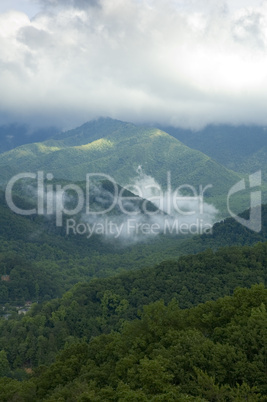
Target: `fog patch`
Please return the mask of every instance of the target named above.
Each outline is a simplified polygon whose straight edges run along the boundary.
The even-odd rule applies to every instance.
[[[185,196],[177,189],[171,189],[163,190],[154,178],[144,173],[140,165],[137,170],[137,175],[130,185],[126,186],[121,195],[127,191],[131,192],[131,197],[123,196],[117,198],[115,206],[112,211],[107,214],[83,214],[78,222],[73,218],[67,221],[66,229],[69,234],[80,235],[84,235],[89,239],[94,235],[99,235],[103,237],[107,240],[115,240],[123,244],[127,245],[152,239],[159,235],[185,236],[190,235],[207,233],[211,233],[213,224],[215,222],[218,211],[214,206],[204,202],[203,198],[195,192],[194,196]],[[108,202],[114,202],[114,197],[110,192],[101,190],[99,187],[96,191],[97,195],[96,200],[99,204],[99,208],[107,208]]]
[[[106,175],[99,175],[99,179],[74,184],[55,181],[52,174],[46,174],[42,172],[31,174],[29,178],[16,181],[14,186],[9,189],[15,191],[8,197],[8,191],[6,191],[6,199],[10,208],[17,214],[26,215],[38,215],[44,217],[44,228],[52,227],[69,236],[85,236],[90,242],[96,235],[100,240],[109,241],[114,241],[123,245],[150,240],[160,235],[173,236],[186,236],[207,233],[211,233],[213,224],[216,220],[217,209],[204,201],[204,195],[189,185],[184,185],[173,190],[170,183],[170,173],[167,174],[168,181],[166,189],[162,189],[158,182],[151,176],[146,174],[140,165],[136,171],[136,176],[128,186],[122,187],[116,184],[112,178],[103,180]],[[38,233],[30,235],[32,240],[41,234],[38,228]],[[50,222],[46,226],[45,221]]]

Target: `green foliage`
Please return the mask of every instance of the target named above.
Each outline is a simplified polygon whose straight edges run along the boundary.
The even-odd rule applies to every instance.
[[[266,347],[266,332],[257,330],[257,344],[253,349],[251,343],[255,333],[255,320],[260,323],[261,328],[267,328],[267,316],[265,308],[267,301],[267,290],[262,286],[255,286],[250,289],[239,288],[232,297],[225,297],[214,302],[210,302],[182,311],[174,301],[166,305],[160,301],[145,307],[140,318],[125,324],[119,332],[94,337],[89,343],[80,341],[67,346],[58,354],[55,362],[49,366],[40,368],[28,381],[18,382],[10,380],[1,380],[0,400],[43,401],[65,400],[72,401],[194,401],[267,401],[266,374],[266,353],[261,353]]]
[[[154,401],[267,401],[266,372],[266,337],[267,319],[266,310],[267,294],[263,285],[249,289],[238,288],[266,282],[267,243],[255,243],[265,241],[267,234],[267,205],[263,206],[263,227],[261,233],[254,233],[238,224],[234,219],[228,219],[215,225],[212,234],[189,238],[160,236],[146,243],[123,246],[94,235],[89,240],[82,236],[66,235],[63,229],[56,229],[53,219],[47,220],[40,216],[22,217],[14,214],[6,207],[2,192],[0,198],[0,273],[4,280],[0,280],[0,296],[1,314],[11,312],[9,320],[0,319],[0,400],[5,401]],[[88,172],[114,173],[116,181],[126,184],[136,175],[136,168],[140,165],[164,187],[166,183],[166,172],[171,170],[173,186],[187,183],[194,185],[213,183],[214,188],[206,195],[222,207],[229,188],[242,177],[224,168],[205,155],[189,148],[160,130],[140,127],[110,119],[100,119],[68,132],[59,134],[49,141],[23,146],[2,155],[0,166],[3,181],[22,170],[46,170],[65,180],[83,179]],[[217,157],[229,168],[251,173],[251,169],[261,168],[266,156],[265,147],[244,146],[235,159],[235,165],[227,165],[227,143],[223,140],[225,146]],[[27,299],[36,302],[26,316],[17,316],[14,305],[24,305]],[[23,208],[29,206],[29,201],[23,195],[23,188],[17,188],[16,204]],[[113,192],[109,182],[102,182],[103,189]],[[242,196],[235,200],[238,211],[244,200]],[[211,143],[207,153],[213,157],[214,147]],[[248,220],[249,210],[241,215]],[[176,257],[199,252],[202,254]],[[228,245],[237,245],[230,248],[219,248]]]
[[[242,175],[247,174],[252,174],[261,169],[262,175],[262,199],[267,203],[267,164],[266,166],[267,153],[266,128],[259,126],[240,126],[218,125],[210,125],[199,131],[194,131],[171,127],[162,127],[162,129],[189,147],[195,149],[204,153],[218,163],[223,165],[224,167]],[[236,211],[240,212],[240,204],[245,210],[249,205],[249,199],[247,199],[247,204],[245,204],[244,199],[235,196],[235,205]]]
[[[2,377],[8,375],[10,370],[9,365],[9,364],[6,353],[4,350],[1,350],[0,353],[0,377]]]
[[[0,306],[8,303],[14,306],[22,305],[28,300],[41,302],[52,298],[59,297],[74,284],[80,281],[88,281],[95,277],[101,278],[128,271],[154,265],[164,260],[175,259],[181,255],[199,252],[209,248],[216,250],[219,246],[253,244],[259,241],[265,241],[267,234],[267,206],[262,206],[262,219],[263,227],[261,233],[255,233],[240,225],[234,219],[229,218],[222,222],[215,224],[212,234],[192,237],[193,238],[174,236],[160,235],[143,242],[128,245],[120,242],[108,241],[100,236],[93,236],[89,239],[84,236],[66,235],[63,228],[57,228],[53,219],[47,219],[40,216],[32,216],[28,217],[16,215],[6,206],[3,193],[0,194],[0,275],[10,275],[10,282],[0,281]],[[18,197],[15,202],[20,202],[21,208],[26,208],[26,201]],[[183,291],[185,295],[189,291],[184,286]],[[242,216],[248,219],[248,211]]]
[[[255,126],[242,126],[210,125],[199,131],[184,130],[172,127],[165,127],[162,129],[188,146],[203,152],[228,168],[238,172],[247,173],[251,174],[260,169],[265,174],[267,173],[266,166],[267,149],[266,146],[266,131],[265,127]]]
[[[77,284],[60,299],[56,299],[43,304],[35,304],[25,317],[19,317],[0,322],[0,348],[6,351],[12,370],[19,368],[25,364],[34,367],[52,362],[57,354],[63,347],[80,339],[90,340],[94,336],[120,329],[125,321],[135,319],[143,306],[161,299],[167,304],[173,299],[177,300],[181,308],[187,308],[209,300],[215,300],[222,296],[232,294],[234,289],[239,286],[250,287],[253,283],[266,283],[267,243],[259,243],[252,247],[236,247],[221,249],[214,254],[210,249],[200,254],[182,257],[177,261],[166,261],[153,268],[148,268],[118,275],[114,277],[103,279],[95,279],[88,283]],[[257,333],[261,334],[264,330],[260,325],[260,318],[261,310],[256,310],[252,317],[255,334],[254,340],[256,349],[260,350],[257,341]],[[209,330],[208,314],[203,323],[207,334]],[[223,323],[224,318],[220,313],[220,318]],[[158,329],[164,328],[163,323]]]
[[[173,188],[175,189],[184,184],[188,184],[197,188],[212,184],[212,188],[208,190],[205,194],[209,200],[220,206],[224,203],[224,213],[226,206],[225,202],[227,194],[232,185],[240,180],[240,176],[220,165],[203,153],[190,148],[168,134],[156,128],[144,127],[139,127],[132,124],[110,119],[101,119],[87,123],[79,128],[60,134],[56,139],[38,143],[24,145],[5,153],[1,155],[0,166],[0,177],[4,180],[10,179],[14,174],[24,171],[36,172],[40,169],[46,173],[53,173],[56,178],[74,181],[84,181],[87,173],[104,173],[112,176],[120,185],[129,185],[132,179],[137,176],[136,170],[141,164],[146,174],[153,176],[163,188],[167,188],[167,172],[171,171]],[[240,205],[240,212],[244,205]]]

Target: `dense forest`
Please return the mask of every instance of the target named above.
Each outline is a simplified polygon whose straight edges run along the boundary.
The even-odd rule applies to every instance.
[[[266,372],[266,339],[267,317],[266,310],[267,292],[263,285],[246,289],[238,288],[233,295],[187,309],[180,309],[177,300],[173,299],[167,306],[161,300],[144,307],[140,317],[130,322],[124,322],[119,331],[93,337],[89,343],[84,339],[67,338],[64,349],[57,355],[55,362],[48,366],[42,366],[33,371],[28,368],[29,378],[21,382],[7,377],[0,380],[0,401],[23,401],[27,402],[46,401],[200,401],[267,401]],[[7,355],[2,349],[0,359],[2,374],[9,369]],[[39,343],[45,342],[45,333],[37,338]],[[25,328],[24,338],[31,335],[29,329]],[[55,315],[55,327],[61,318]],[[27,317],[30,325],[32,317]]]
[[[215,224],[211,233],[193,236],[159,236],[150,241],[126,245],[94,236],[89,240],[81,236],[66,236],[61,228],[56,228],[53,218],[49,220],[39,216],[27,217],[15,215],[5,205],[2,194],[0,205],[0,272],[1,276],[0,287],[0,400],[29,402],[44,401],[228,401],[267,401],[266,374],[267,367],[266,344],[267,319],[266,314],[267,293],[265,288],[267,259],[267,205],[262,205],[262,229],[260,233],[253,232],[229,218]],[[20,315],[18,311],[28,301],[32,302],[28,312]],[[249,219],[249,210],[240,215],[245,219]],[[17,202],[26,202],[18,197]]]
[[[155,267],[121,274],[115,277],[103,279],[95,279],[88,283],[77,284],[61,298],[41,304],[35,304],[25,316],[17,316],[0,322],[0,342],[2,375],[27,382],[2,381],[3,386],[1,400],[8,400],[4,393],[27,395],[23,401],[36,400],[36,390],[44,388],[38,395],[38,401],[46,397],[50,391],[62,392],[69,392],[70,382],[74,381],[82,391],[86,383],[86,392],[93,392],[96,398],[101,398],[101,389],[107,387],[107,400],[117,400],[115,389],[121,386],[125,393],[135,390],[140,381],[140,371],[143,363],[149,372],[162,370],[158,380],[166,375],[166,380],[157,391],[152,374],[146,379],[153,382],[139,389],[141,400],[151,400],[153,393],[171,393],[175,399],[179,394],[200,395],[210,400],[203,390],[207,387],[221,395],[236,395],[240,392],[247,392],[253,395],[259,393],[266,394],[263,378],[266,367],[266,356],[264,350],[264,337],[266,289],[261,284],[250,290],[238,290],[232,295],[236,287],[248,287],[266,282],[267,242],[251,246],[223,248],[215,252],[208,250],[199,254],[182,257],[178,260],[163,262]],[[172,374],[171,349],[179,348],[181,355],[187,354],[191,364],[185,361],[177,363],[177,374]],[[223,372],[223,366],[236,365],[236,378],[231,374],[217,374]],[[251,329],[247,328],[248,318],[252,315],[260,325],[259,330],[251,323]],[[95,345],[99,343],[102,356],[94,355]],[[249,339],[242,340],[238,347],[233,340],[240,339],[241,334]],[[156,316],[150,319],[151,331],[149,336],[147,319],[151,314]],[[75,359],[73,371],[69,368],[69,360]],[[63,379],[55,371],[65,372],[65,364],[67,372]],[[116,378],[117,364],[123,371]],[[127,352],[132,349],[133,356],[123,355],[123,351]],[[142,331],[147,335],[150,342],[143,340]],[[132,338],[132,346],[122,346]],[[75,378],[81,371],[85,375],[80,379]],[[120,348],[122,355],[113,357]],[[114,376],[112,380],[106,376],[112,372]],[[251,346],[245,346],[244,342],[253,342]],[[183,364],[189,364],[188,374]],[[257,374],[257,380],[251,374],[254,370]],[[249,331],[256,332],[255,340]],[[225,299],[211,302],[226,295]],[[123,360],[128,368],[122,369]],[[63,391],[62,384],[67,387],[67,391]],[[80,351],[86,355],[78,357]],[[173,331],[179,332],[172,338]],[[102,366],[108,371],[105,375]],[[183,346],[189,350],[183,352]],[[167,319],[169,313],[173,318]],[[176,323],[182,326],[175,328]],[[126,378],[130,375],[131,381]]]

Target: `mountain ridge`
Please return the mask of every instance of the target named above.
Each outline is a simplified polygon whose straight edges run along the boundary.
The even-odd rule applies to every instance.
[[[223,167],[201,152],[191,149],[170,135],[156,128],[138,127],[131,123],[127,123],[107,118],[89,122],[76,129],[68,131],[64,139],[64,132],[57,136],[58,139],[49,140],[42,143],[24,145],[2,154],[0,160],[0,180],[5,181],[10,172],[14,174],[23,171],[33,171],[42,170],[54,174],[56,178],[78,181],[85,179],[87,173],[103,173],[111,176],[122,186],[127,185],[137,177],[137,170],[140,165],[146,174],[154,178],[165,189],[167,185],[167,172],[171,171],[173,184],[176,188],[182,185],[190,185],[198,189],[200,185],[205,186],[210,185],[214,187],[206,192],[207,198],[218,198],[218,204],[225,203],[227,193],[231,186],[241,179],[240,175]],[[241,205],[240,210],[245,209],[245,205]]]
[[[265,176],[267,172],[265,161],[267,157],[267,128],[259,126],[248,126],[209,125],[201,130],[195,131],[172,127],[159,126],[164,130],[190,147],[204,152],[218,162],[230,169],[240,173],[253,173],[253,170],[261,169]]]

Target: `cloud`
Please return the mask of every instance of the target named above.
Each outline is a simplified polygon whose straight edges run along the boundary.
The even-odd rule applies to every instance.
[[[171,188],[170,184],[167,190],[163,190],[153,177],[144,173],[140,165],[137,171],[137,175],[128,186],[121,188],[111,181],[110,183],[94,178],[88,186],[88,191],[86,195],[84,187],[68,184],[64,186],[50,182],[53,177],[49,177],[47,182],[46,177],[38,176],[38,181],[44,179],[44,185],[36,182],[36,178],[24,178],[15,183],[16,189],[22,196],[28,206],[25,210],[20,210],[14,201],[11,193],[7,191],[7,197],[8,205],[14,213],[25,215],[36,214],[41,215],[55,227],[59,227],[69,235],[82,235],[89,239],[94,235],[101,235],[101,240],[115,241],[126,246],[133,243],[149,240],[160,235],[184,236],[205,233],[212,234],[212,227],[216,220],[219,212],[214,206],[205,202],[204,197],[192,188],[187,196],[183,195],[179,188]],[[41,234],[39,230],[29,236],[33,238]],[[134,192],[126,191],[130,189]]]
[[[112,194],[100,187],[93,188],[93,192],[95,204],[91,211],[106,210],[110,212],[103,214],[83,214],[79,220],[73,215],[66,223],[66,233],[80,234],[85,235],[88,239],[94,234],[100,234],[107,240],[115,240],[122,244],[127,245],[138,242],[149,240],[159,235],[173,235],[212,234],[212,227],[216,220],[218,210],[212,205],[205,203],[203,197],[190,195],[186,197],[177,189],[170,188],[165,192],[153,177],[145,174],[140,166],[137,171],[138,174],[130,185],[125,187],[138,197],[133,199],[132,195],[125,197],[125,192],[114,198]],[[109,206],[115,202],[115,206],[109,211]],[[151,201],[155,205],[151,209]]]
[[[92,6],[99,5],[100,1],[101,0],[35,0],[35,2],[46,7],[54,7],[63,6],[64,8],[68,7],[72,7],[76,8],[85,9]]]
[[[148,0],[78,1],[44,0],[38,2],[45,7],[31,21],[23,12],[13,11],[0,15],[0,118],[2,122],[13,121],[57,124],[64,128],[69,128],[99,116],[107,116],[140,123],[154,122],[197,128],[209,123],[244,123],[267,124],[265,105],[267,100],[267,83],[266,79],[267,63],[267,6],[240,8],[230,12],[225,2],[190,1],[171,1]]]

